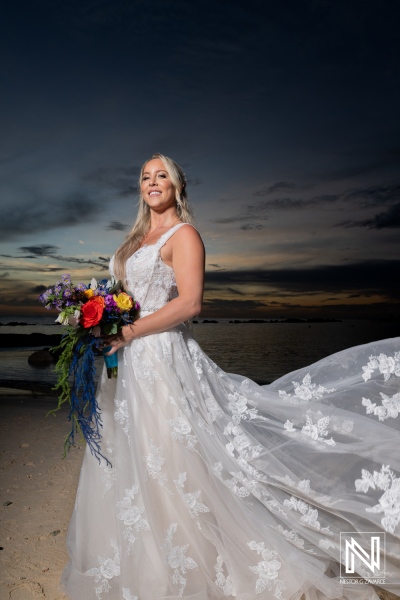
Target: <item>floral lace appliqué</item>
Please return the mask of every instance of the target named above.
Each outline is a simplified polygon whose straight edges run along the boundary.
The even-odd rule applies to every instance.
[[[318,520],[318,513],[317,509],[312,508],[309,504],[291,495],[291,499],[284,499],[284,504],[288,509],[293,509],[301,514],[300,523],[310,528],[332,536],[333,532],[330,531],[329,527],[321,527],[320,523]]]
[[[232,441],[225,445],[230,455],[234,457],[235,450],[244,460],[251,460],[259,456],[262,451],[262,446],[260,445],[255,446],[251,444],[251,439],[246,435],[241,427],[231,422],[224,428],[224,435],[231,438]]]
[[[243,395],[236,391],[232,393],[228,394],[228,409],[232,415],[232,420],[235,424],[239,424],[241,420],[257,419],[258,413],[257,409],[253,408],[248,408],[248,399]]]
[[[250,490],[246,487],[241,485],[239,480],[235,475],[230,479],[224,479],[222,474],[223,466],[221,462],[219,462],[214,464],[212,470],[215,476],[229,489],[239,497],[243,498],[250,495]]]
[[[150,440],[150,452],[144,459],[146,466],[146,471],[148,476],[152,479],[157,480],[160,486],[164,488],[168,479],[166,474],[162,472],[162,468],[164,464],[166,459],[163,455],[161,447],[157,448],[152,440]]]
[[[313,399],[317,400],[330,393],[335,391],[335,388],[329,389],[311,382],[311,378],[310,373],[306,374],[301,383],[294,381],[292,381],[294,388],[294,394],[289,394],[285,391],[279,389],[279,395],[284,399],[291,398],[291,402],[299,404],[308,402]]]
[[[371,377],[374,371],[377,370],[384,376],[384,380],[387,381],[393,373],[396,377],[400,377],[400,350],[399,352],[395,352],[393,357],[386,355],[382,353],[378,356],[370,356],[369,361],[367,365],[362,367],[363,373],[362,378],[363,376],[364,381],[368,381]]]
[[[389,418],[397,418],[399,414],[400,410],[400,392],[390,397],[381,392],[380,393],[382,400],[382,404],[380,405],[373,403],[368,399],[363,397],[362,399],[362,403],[366,408],[366,414],[373,414],[378,417],[379,421],[384,421]]]
[[[99,565],[101,566],[90,569],[85,572],[85,576],[92,576],[95,578],[95,582],[101,584],[95,587],[95,589],[97,600],[102,600],[102,594],[110,591],[111,587],[109,582],[112,578],[120,575],[120,555],[118,546],[116,541],[112,540],[111,545],[114,551],[114,558],[108,558],[98,557]]]
[[[180,585],[178,597],[182,597],[184,590],[186,586],[187,580],[184,576],[188,571],[197,567],[197,563],[190,557],[186,557],[186,553],[189,547],[189,544],[173,546],[173,536],[177,531],[178,523],[173,523],[168,528],[165,541],[163,548],[165,552],[165,562],[173,571],[171,578],[174,584]]]
[[[125,600],[138,600],[138,598],[137,596],[133,596],[129,589],[127,588],[122,588],[122,599]]]
[[[133,532],[148,531],[150,528],[148,522],[142,516],[145,510],[144,507],[140,507],[133,504],[133,500],[139,491],[139,485],[133,485],[131,489],[126,489],[124,499],[116,503],[117,513],[117,518],[123,522],[126,527],[124,528],[123,537],[129,542],[127,554],[129,554],[131,546],[133,545],[136,539]]]
[[[263,542],[259,543],[252,541],[248,543],[249,548],[257,552],[257,554],[263,559],[255,566],[249,566],[250,570],[258,576],[255,589],[257,594],[261,593],[266,589],[273,592],[274,597],[280,600],[282,600],[282,592],[286,587],[283,581],[278,579],[278,573],[282,563],[278,560],[279,556],[277,552],[268,550]]]
[[[171,428],[171,432],[173,439],[182,442],[186,441],[186,447],[189,449],[193,449],[197,443],[197,438],[192,432],[192,428],[190,424],[184,417],[184,413],[180,410],[180,416],[175,419],[168,420],[167,422]]]
[[[228,574],[227,577],[224,573],[224,567],[223,569],[224,562],[221,556],[217,556],[217,562],[214,567],[214,569],[216,574],[216,578],[215,582],[218,587],[222,590],[225,596],[231,596],[236,597],[236,592],[230,577]]]
[[[124,432],[128,438],[128,442],[130,445],[129,426],[129,416],[127,402],[125,399],[121,400],[116,399],[115,402],[117,409],[114,413],[114,418],[116,422],[120,423]]]
[[[330,420],[329,416],[318,418],[314,424],[311,414],[306,414],[306,425],[302,426],[301,432],[303,435],[308,436],[312,440],[316,442],[322,442],[328,445],[332,446],[337,445],[333,439],[334,438],[324,439],[328,434],[328,430],[327,428]],[[284,425],[284,427],[288,433],[297,433],[297,431],[294,427],[293,423],[289,420],[287,420]],[[322,414],[318,411],[317,415]]]
[[[186,481],[187,477],[186,472],[178,474],[178,479],[174,481],[180,495],[189,513],[192,518],[196,518],[200,513],[210,512],[210,509],[204,504],[197,501],[201,493],[201,489],[195,492],[189,493],[184,493],[184,485]]]
[[[279,524],[277,527],[273,527],[273,529],[275,529],[279,531],[286,539],[296,546],[304,550],[304,539],[303,539],[299,537],[297,532],[293,530],[288,530],[284,529],[282,525]]]
[[[380,472],[375,471],[371,474],[368,470],[362,469],[362,478],[355,481],[355,486],[357,491],[367,493],[370,487],[372,490],[378,489],[385,492],[379,499],[379,503],[374,506],[364,509],[368,512],[375,513],[384,513],[384,517],[380,520],[383,527],[387,532],[394,533],[395,529],[400,521],[400,479],[395,476],[389,465],[382,465]]]

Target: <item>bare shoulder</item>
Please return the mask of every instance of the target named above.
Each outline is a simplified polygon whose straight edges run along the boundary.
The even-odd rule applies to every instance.
[[[204,249],[204,245],[201,237],[199,233],[191,224],[185,223],[184,226],[180,227],[172,237],[171,240],[173,243],[173,248],[185,248],[189,250],[192,249]]]

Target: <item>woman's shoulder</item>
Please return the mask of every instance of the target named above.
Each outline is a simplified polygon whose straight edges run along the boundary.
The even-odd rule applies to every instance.
[[[192,224],[188,223],[179,223],[174,229],[172,233],[172,241],[174,245],[177,244],[195,243],[199,243],[203,244],[201,236],[197,229]]]

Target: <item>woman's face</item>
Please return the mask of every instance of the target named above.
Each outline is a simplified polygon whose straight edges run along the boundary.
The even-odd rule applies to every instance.
[[[155,158],[146,163],[142,176],[141,185],[141,192],[144,200],[150,208],[158,212],[176,204],[175,188],[166,169],[160,158]]]

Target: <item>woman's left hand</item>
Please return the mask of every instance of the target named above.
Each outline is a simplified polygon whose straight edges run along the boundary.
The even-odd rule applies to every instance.
[[[105,355],[110,356],[116,352],[120,348],[126,345],[134,339],[135,335],[134,336],[133,326],[126,325],[125,324],[117,335],[108,336],[104,338],[103,347],[111,346],[111,349]]]

